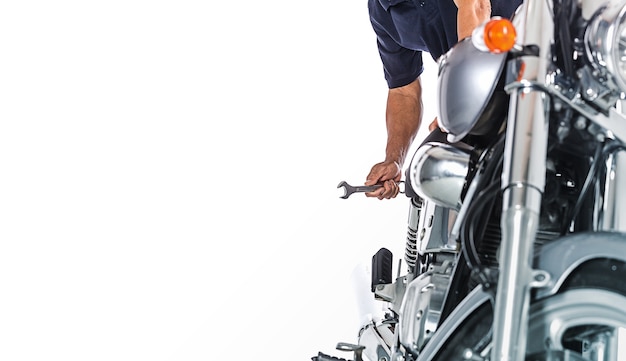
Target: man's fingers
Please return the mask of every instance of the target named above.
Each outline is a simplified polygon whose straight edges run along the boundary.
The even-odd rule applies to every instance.
[[[369,186],[382,183],[382,187],[372,192],[366,193],[366,197],[375,197],[379,199],[388,199],[396,197],[399,192],[399,187],[397,183],[400,179],[401,175],[398,170],[399,166],[396,162],[382,162],[375,165],[371,170],[363,185]]]
[[[376,184],[379,182],[384,173],[383,163],[379,163],[375,165],[374,165],[366,178],[366,180],[364,184],[368,186]]]
[[[383,183],[383,187],[381,187],[380,192],[373,192],[378,195],[376,195],[378,199],[388,199],[395,198],[399,192],[399,187],[395,180],[388,180]]]
[[[387,191],[386,191],[385,187],[381,187],[381,190],[378,195],[378,199],[382,200],[383,199],[385,198],[385,195]]]

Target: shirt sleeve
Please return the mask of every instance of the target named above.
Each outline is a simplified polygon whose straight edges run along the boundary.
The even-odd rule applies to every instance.
[[[397,36],[394,32],[395,27],[389,13],[383,8],[378,0],[369,0],[369,6],[370,20],[375,33],[377,37],[377,44],[380,57],[383,65],[384,75],[389,88],[394,88],[403,86],[412,82],[420,76],[423,70],[422,52],[405,48],[401,46],[394,39],[394,35]]]

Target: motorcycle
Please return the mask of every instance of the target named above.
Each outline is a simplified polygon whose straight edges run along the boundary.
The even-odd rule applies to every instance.
[[[393,254],[385,247],[372,256],[370,285],[373,299],[385,307],[384,315],[370,320],[359,329],[356,343],[339,342],[336,349],[349,352],[355,361],[508,360],[575,360],[602,361],[626,359],[626,120],[626,0],[525,0],[511,19],[492,18],[438,59],[438,119],[445,136],[424,141],[415,153],[405,173],[405,194],[410,201],[404,259],[406,270],[393,277]],[[319,352],[314,361],[344,360]]]

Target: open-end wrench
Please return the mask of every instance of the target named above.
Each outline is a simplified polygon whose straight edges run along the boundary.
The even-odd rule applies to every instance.
[[[346,182],[342,180],[337,187],[338,188],[344,187],[344,195],[339,198],[347,199],[351,194],[358,192],[371,192],[382,187],[383,186],[379,184],[370,186],[352,186]],[[404,181],[399,181],[398,184],[399,185],[404,183]],[[404,191],[401,187],[400,193],[404,193]]]
[[[356,192],[371,192],[382,187],[382,185],[362,186],[352,186],[346,182],[342,180],[337,187],[338,188],[344,187],[344,195],[339,198],[347,199],[351,194],[352,194]]]

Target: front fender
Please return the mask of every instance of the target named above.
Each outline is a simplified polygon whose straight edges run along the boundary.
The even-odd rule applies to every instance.
[[[536,289],[533,298],[533,303],[558,293],[570,277],[577,274],[576,270],[581,270],[578,274],[585,272],[583,267],[588,261],[605,259],[613,260],[612,264],[623,263],[620,275],[626,267],[626,233],[610,232],[590,232],[564,236],[545,245],[538,252],[534,262],[534,269],[546,271],[551,277],[544,287]],[[454,336],[462,328],[469,328],[467,335],[486,333],[490,329],[492,321],[492,312],[491,307],[482,307],[493,301],[492,296],[479,285],[460,303],[439,327],[418,355],[417,361],[431,361],[435,359],[439,360],[438,354],[448,347],[463,347],[461,346],[451,346],[462,340],[465,336]],[[610,288],[619,288],[624,290],[623,294],[626,296],[626,283]],[[605,277],[611,282],[615,282],[615,278]],[[618,279],[625,279],[621,275]]]
[[[551,277],[545,287],[537,288],[534,299],[540,299],[554,295],[559,291],[565,282],[583,263],[595,259],[610,259],[626,263],[626,233],[618,232],[585,232],[565,236],[544,245],[535,257],[534,268],[539,270],[546,271]]]

